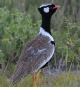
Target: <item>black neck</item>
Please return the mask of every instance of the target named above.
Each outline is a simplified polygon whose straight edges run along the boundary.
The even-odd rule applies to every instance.
[[[41,27],[47,32],[50,34],[51,34],[50,27],[50,18],[48,19],[43,16],[42,17],[42,23]]]

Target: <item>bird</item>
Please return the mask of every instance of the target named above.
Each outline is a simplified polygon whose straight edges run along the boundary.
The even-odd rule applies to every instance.
[[[42,19],[42,23],[41,24],[39,33],[33,38],[29,41],[28,41],[24,47],[18,60],[13,73],[12,77],[12,81],[13,85],[17,83],[26,76],[33,73],[34,81],[34,87],[38,87],[35,85],[37,85],[37,81],[40,73],[40,71],[51,59],[54,53],[55,49],[55,42],[52,36],[50,26],[51,19],[52,15],[56,12],[57,8],[61,7],[60,6],[52,4],[53,3],[48,3],[50,4],[43,4],[38,7],[38,10],[41,15]]]

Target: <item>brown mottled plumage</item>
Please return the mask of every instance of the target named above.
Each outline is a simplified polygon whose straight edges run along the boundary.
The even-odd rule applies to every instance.
[[[47,64],[52,57],[54,53],[55,47],[55,43],[53,37],[51,36],[50,25],[51,16],[56,12],[57,8],[61,7],[53,4],[44,4],[42,5],[38,8],[38,9],[42,17],[42,23],[41,25],[39,34],[27,43],[22,52],[15,68],[14,73],[12,77],[12,83],[15,84],[20,81],[23,77],[31,73],[37,72],[37,71]],[[36,82],[37,78],[34,83],[34,87],[36,87]]]
[[[29,74],[33,72],[37,72],[42,66],[40,66],[42,63],[43,62],[47,60],[47,59],[53,51],[54,46],[55,45],[51,44],[51,42],[50,38],[47,37],[40,34],[38,35],[33,39],[27,43],[23,50],[19,59],[16,66],[13,77],[13,84],[15,84],[23,78],[24,76]]]

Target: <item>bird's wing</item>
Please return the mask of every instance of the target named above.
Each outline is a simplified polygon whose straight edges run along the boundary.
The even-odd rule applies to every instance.
[[[13,84],[14,84],[21,80],[24,76],[36,71],[41,67],[39,67],[42,63],[42,61],[46,60],[47,55],[48,56],[47,52],[48,54],[48,50],[49,52],[52,51],[47,49],[50,47],[48,47],[49,43],[44,43],[44,41],[39,41],[41,40],[37,41],[34,42],[34,40],[32,41],[33,43],[32,44],[27,46],[26,44],[26,46],[23,50],[21,55],[18,61],[15,69],[14,74],[12,80],[13,78]],[[46,63],[45,61],[44,65]],[[52,49],[52,45],[51,48]]]

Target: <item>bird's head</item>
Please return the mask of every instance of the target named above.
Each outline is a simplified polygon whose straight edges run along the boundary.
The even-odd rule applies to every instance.
[[[50,17],[54,14],[58,7],[59,9],[60,6],[52,4],[42,4],[38,9],[41,15],[46,17]]]

